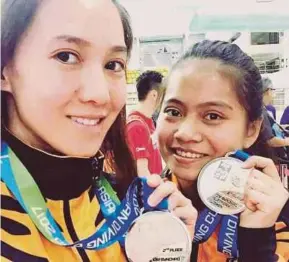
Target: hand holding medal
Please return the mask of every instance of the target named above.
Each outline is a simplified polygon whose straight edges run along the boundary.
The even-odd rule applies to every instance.
[[[201,243],[206,241],[211,235],[219,224],[221,225],[218,240],[218,251],[226,254],[234,258],[238,258],[237,236],[239,221],[239,214],[246,209],[245,200],[245,187],[251,170],[242,168],[243,162],[244,161],[249,158],[249,155],[242,151],[238,150],[237,151],[227,153],[225,157],[216,158],[208,163],[202,168],[198,177],[198,189],[199,195],[203,202],[207,207],[200,214],[196,226],[196,230],[194,238],[194,243]]]
[[[134,262],[151,261],[159,261],[156,259],[167,258],[178,258],[178,261],[188,261],[191,250],[191,240],[194,233],[195,222],[197,218],[197,212],[191,203],[191,201],[184,197],[173,183],[168,181],[164,182],[160,177],[152,175],[147,181],[148,185],[155,189],[148,198],[148,206],[155,207],[166,197],[168,201],[168,211],[154,211],[143,214],[134,222],[127,235],[125,243],[126,252],[129,260]]]
[[[244,163],[243,168],[246,169],[252,169],[245,188],[245,203],[246,207],[245,211],[241,213],[240,220],[240,226],[250,228],[264,228],[273,226],[277,219],[284,205],[288,199],[289,195],[288,191],[283,186],[281,182],[275,165],[273,161],[267,158],[256,156],[252,156]]]
[[[217,224],[221,223],[221,227],[218,242],[218,250],[233,257],[238,257],[237,242],[237,229],[238,225],[242,227],[251,228],[267,228],[273,226],[277,219],[286,201],[288,200],[289,194],[283,186],[281,182],[276,168],[272,160],[266,158],[255,156],[250,157],[242,151],[237,151],[233,153],[228,153],[225,157],[217,158],[205,165],[202,169],[198,178],[198,189],[201,199],[208,208],[201,213],[196,225],[196,233],[194,237],[194,242],[203,242],[211,235],[208,233],[204,234],[201,229],[205,224],[210,230],[207,232],[213,232]],[[240,212],[240,218],[236,215]],[[224,248],[229,244],[230,248]],[[226,237],[231,234],[230,238]]]
[[[197,217],[197,211],[192,205],[191,201],[187,198],[178,190],[177,186],[173,182],[167,181],[164,182],[159,175],[153,175],[148,178],[147,182],[150,187],[156,188],[150,196],[148,200],[148,204],[153,207],[159,204],[160,201],[166,197],[168,197],[168,210],[177,217],[181,219],[185,224],[190,234],[191,238],[193,237],[194,233],[194,228]]]

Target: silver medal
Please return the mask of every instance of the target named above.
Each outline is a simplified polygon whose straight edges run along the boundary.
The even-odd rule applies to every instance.
[[[166,261],[180,261],[187,262],[190,256],[192,243],[190,235],[184,223],[178,218],[168,212],[158,211],[154,211],[143,214],[135,220],[127,234],[125,241],[125,248],[128,259],[132,262],[143,262]]]
[[[210,209],[220,214],[225,215],[231,215],[239,213],[245,209],[244,198],[244,192],[245,186],[251,169],[243,169],[241,166],[243,162],[238,159],[230,157],[222,157],[213,160],[205,165],[200,172],[198,179],[198,192],[201,199],[206,206]]]

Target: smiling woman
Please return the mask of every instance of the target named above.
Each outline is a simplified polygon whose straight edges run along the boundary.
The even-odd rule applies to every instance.
[[[108,130],[125,104],[125,75],[124,71],[128,56],[125,43],[121,20],[117,10],[112,4],[104,4],[104,1],[96,1],[90,8],[86,8],[83,1],[76,1],[72,7],[63,1],[55,6],[53,1],[43,1],[37,15],[33,19],[33,23],[29,26],[26,37],[22,38],[15,50],[14,60],[4,67],[2,73],[4,77],[3,90],[11,94],[7,99],[8,107],[8,115],[14,115],[8,118],[7,128],[15,135],[32,146],[72,156],[88,157],[96,153]],[[109,23],[109,30],[104,31],[100,29],[102,23]],[[79,25],[72,26],[72,20],[79,20]],[[103,13],[101,8],[110,8],[108,12]],[[13,98],[17,96],[17,104]],[[51,132],[57,127],[57,132]]]
[[[276,168],[272,160],[264,157],[272,156],[263,139],[262,124],[262,87],[261,76],[253,60],[236,45],[220,41],[210,41],[206,40],[192,46],[179,60],[172,69],[168,77],[162,105],[157,125],[157,130],[160,150],[163,158],[169,168],[170,178],[176,182],[181,190],[192,202],[199,212],[198,217],[191,261],[209,261],[220,262],[228,260],[233,254],[233,250],[238,243],[239,254],[238,261],[276,261],[275,251],[279,256],[279,261],[288,260],[288,246],[283,239],[288,239],[288,225],[283,222],[276,223],[280,218],[280,213],[288,217],[289,201],[289,195],[281,182]],[[218,225],[218,214],[205,208],[200,199],[204,200],[204,196],[199,194],[215,189],[218,194],[209,196],[218,206],[225,199],[222,187],[224,182],[218,184],[214,178],[221,175],[219,180],[226,181],[227,174],[234,168],[221,159],[228,153],[237,150],[243,150],[252,155],[244,165],[250,175],[244,187],[244,198],[240,198],[246,207],[240,214],[240,221],[233,221],[233,216],[222,218],[220,230],[211,224]],[[204,191],[197,190],[198,180],[205,168],[212,166],[216,160],[220,160],[219,175],[210,169],[209,175],[210,183],[206,183]],[[275,222],[281,233],[277,243],[274,226]],[[238,226],[238,238],[233,238]],[[225,235],[224,228],[229,228]],[[222,222],[229,221],[227,225]],[[231,202],[231,208],[235,202]],[[241,182],[236,180],[235,184]]]
[[[1,91],[2,112],[1,135],[1,199],[2,203],[1,222],[1,260],[6,261],[127,261],[121,245],[125,233],[133,219],[140,215],[141,201],[136,201],[140,196],[133,193],[134,198],[125,198],[128,187],[137,175],[135,165],[127,145],[124,129],[125,123],[125,115],[126,85],[125,72],[132,47],[133,38],[128,14],[124,8],[115,1],[101,0],[2,0]],[[151,176],[147,181],[148,185],[154,189],[149,196],[152,208],[166,198],[171,211],[182,210],[177,216],[183,218],[192,235],[194,230],[195,210],[190,203],[169,181],[163,182],[160,177]],[[122,228],[115,221],[124,210],[130,218]],[[111,174],[105,173],[108,162]],[[120,205],[122,197],[125,204]],[[135,208],[136,203],[140,209]]]
[[[113,152],[119,196],[123,195],[135,174],[135,167],[126,144],[124,134],[124,110],[126,87],[125,70],[132,46],[132,34],[128,15],[122,6],[111,1],[65,0],[2,1],[2,42],[1,79],[2,124],[1,129],[3,142],[7,143],[27,169],[46,200],[47,205],[66,238],[74,242],[95,232],[95,227],[102,219],[97,199],[91,194],[92,177],[98,175],[92,167],[93,158],[102,146],[102,153]],[[3,194],[2,209],[2,249],[1,253],[4,259],[15,261],[123,261],[124,257],[118,244],[113,245],[104,252],[85,251],[78,248],[66,248],[52,244],[41,235],[20,205],[13,197],[1,180],[1,193]],[[37,216],[42,216],[38,207]],[[102,30],[105,23],[106,29]]]

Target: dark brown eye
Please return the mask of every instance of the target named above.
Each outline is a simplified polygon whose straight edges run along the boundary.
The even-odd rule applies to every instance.
[[[215,113],[210,113],[208,114],[204,117],[208,120],[217,120],[221,119],[221,116]]]
[[[105,65],[105,67],[106,69],[111,70],[115,72],[121,72],[125,69],[125,65],[122,63],[118,61],[111,61],[109,62]]]
[[[168,108],[164,110],[164,113],[168,115],[169,116],[175,117],[179,117],[181,116],[181,112],[180,114],[179,110],[172,108]]]
[[[79,59],[78,58],[74,53],[70,52],[60,52],[58,53],[57,53],[55,57],[56,57],[56,59],[63,63],[68,64],[75,64],[79,62]]]

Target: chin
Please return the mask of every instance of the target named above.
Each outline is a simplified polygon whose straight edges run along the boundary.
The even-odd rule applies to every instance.
[[[64,149],[63,152],[66,156],[69,156],[79,158],[89,158],[94,157],[99,150],[100,148],[100,146],[91,147],[91,143],[88,147],[80,146],[82,147],[76,146],[72,148],[71,146]]]
[[[70,155],[77,158],[91,158],[95,156],[97,152],[98,151],[96,151],[92,153],[88,152],[83,152],[79,153],[79,152],[75,154]]]
[[[188,181],[196,181],[199,173],[194,170],[187,169],[185,168],[172,166],[171,170],[174,175],[179,178]]]

